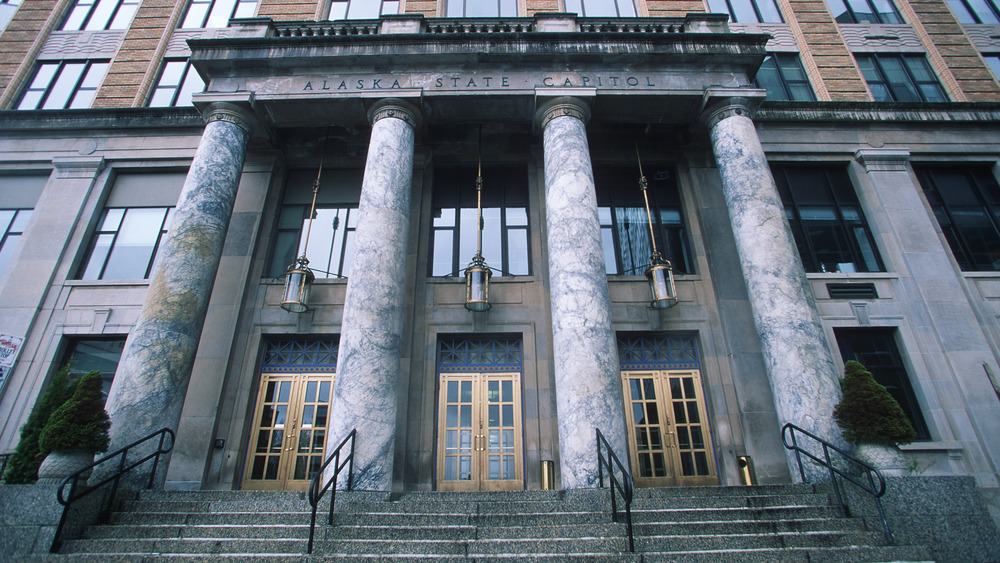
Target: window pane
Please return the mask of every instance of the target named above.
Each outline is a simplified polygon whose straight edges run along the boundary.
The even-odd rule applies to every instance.
[[[990,24],[1000,23],[1000,18],[994,10],[990,6],[986,0],[968,0],[969,3],[979,20],[979,23]]]
[[[757,6],[761,14],[761,21],[778,23],[783,21],[780,11],[773,0],[756,0]]]
[[[66,107],[75,87],[79,80],[86,66],[85,63],[71,63],[65,65],[57,77],[48,97],[43,104],[42,109],[62,109]]]
[[[854,13],[856,23],[864,23],[868,22],[873,23],[877,23],[877,19],[873,10],[866,0],[847,0],[847,1]]]
[[[892,24],[903,23],[901,19],[896,12],[892,4],[889,0],[873,0],[874,5],[877,12],[879,21],[885,24]]]
[[[107,263],[102,279],[145,279],[159,236],[166,210],[162,208],[134,208],[127,211]]]
[[[215,0],[205,26],[207,28],[220,28],[227,27],[229,19],[231,18],[235,8],[235,0]]]
[[[732,0],[733,9],[735,13],[735,21],[742,23],[752,23],[759,22],[759,19],[750,1],[751,0]]]
[[[352,19],[378,19],[381,7],[379,0],[351,0],[347,14],[347,18]]]
[[[93,4],[93,0],[78,0],[76,4],[70,13],[63,25],[62,30],[67,30],[71,31],[80,30],[86,18],[89,11]]]
[[[526,229],[515,229],[508,231],[508,245],[509,261],[508,270],[511,275],[529,275],[528,256],[528,238]]]
[[[85,28],[87,30],[101,30],[105,29],[116,6],[118,0],[99,0],[97,6],[94,10]]]
[[[585,7],[584,8],[585,15],[588,17],[618,17],[618,11],[615,0],[584,0]]]

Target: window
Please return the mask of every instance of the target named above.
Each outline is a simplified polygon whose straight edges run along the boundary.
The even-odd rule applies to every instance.
[[[632,17],[636,16],[636,10],[632,0],[566,0],[566,11],[576,13],[581,16],[588,17]]]
[[[6,272],[9,263],[28,223],[32,213],[32,209],[0,209],[0,277]]]
[[[258,0],[191,0],[186,13],[179,28],[223,28],[228,26],[228,21],[232,18],[242,18],[253,17],[257,8]]]
[[[639,187],[639,174],[635,167],[619,168],[602,167],[593,169],[607,274],[643,275],[650,263],[651,251],[649,222],[642,193]],[[675,272],[682,274],[693,273],[692,261],[688,247],[679,192],[673,170],[652,168],[647,176],[649,204],[657,239],[657,250],[671,262]]]
[[[835,166],[784,165],[772,163],[771,167],[802,262],[807,272],[839,272],[846,273],[883,271],[883,267],[845,167]]]
[[[902,18],[890,0],[826,0],[835,20],[839,23],[851,24],[858,23],[870,23],[893,24],[904,23]]]
[[[995,24],[1000,23],[1000,4],[995,0],[948,0],[950,7],[960,22],[966,24]]]
[[[732,22],[745,23],[779,23],[784,21],[774,0],[708,0],[710,12],[729,14]]]
[[[984,60],[987,64],[996,78],[1000,81],[1000,55],[983,55]]]
[[[486,261],[495,271],[495,275],[530,275],[527,179],[526,170],[521,168],[491,168],[483,168],[482,211],[483,215],[482,254]],[[431,276],[458,276],[476,254],[477,234],[477,214],[476,169],[472,168],[435,169],[433,203]]]
[[[2,32],[13,17],[14,13],[23,0],[0,0],[0,32]]]
[[[72,359],[72,364],[69,381],[73,381],[85,374],[92,371],[97,371],[101,373],[103,381],[102,388],[102,396],[106,402],[125,344],[125,338],[105,339],[74,339],[70,341],[60,365],[64,365]]]
[[[75,4],[60,29],[69,31],[86,30],[98,30],[127,29],[139,5],[139,0],[76,0]]]
[[[955,258],[962,270],[971,271],[1000,271],[1000,188],[988,165],[968,165],[964,166],[913,166],[929,203]]]
[[[204,91],[205,86],[204,82],[187,60],[166,60],[164,64],[159,78],[150,98],[149,107],[170,107],[191,105],[192,94]]]
[[[362,171],[324,170],[322,176],[323,181],[318,196],[307,248],[309,265],[317,278],[344,277],[348,274],[355,247],[354,239],[357,222],[362,176]],[[316,176],[316,171],[298,170],[289,174],[283,205],[279,214],[273,252],[267,276],[273,278],[283,277],[287,268],[302,252],[309,223],[308,218],[312,195],[312,186]]]
[[[378,19],[381,15],[392,14],[397,14],[399,11],[399,0],[332,0],[328,20],[353,19]],[[466,0],[471,3],[475,0]]]
[[[518,15],[517,6],[517,0],[491,0],[487,1],[473,0],[448,0],[446,4],[446,12],[445,16],[454,18],[465,17],[515,17]]]
[[[149,277],[159,248],[169,228],[173,207],[155,207],[153,208],[106,208],[103,212],[99,226],[94,234],[88,254],[80,274],[81,280],[92,280],[145,279]]]
[[[833,329],[843,361],[855,360],[863,364],[872,374],[874,379],[885,387],[898,402],[916,430],[918,440],[930,440],[929,432],[915,396],[899,350],[896,344],[894,328],[870,328],[852,329]]]
[[[949,100],[930,67],[922,55],[875,54],[867,55],[856,54],[856,59],[875,100],[882,102],[942,102]]]
[[[807,76],[797,55],[782,53],[768,55],[763,62],[755,77],[756,86],[767,89],[767,99],[778,101],[815,101],[815,97]]]
[[[63,61],[56,63],[44,63],[39,65],[34,77],[23,94],[17,108],[19,110],[89,108],[102,81],[109,65],[107,61]]]

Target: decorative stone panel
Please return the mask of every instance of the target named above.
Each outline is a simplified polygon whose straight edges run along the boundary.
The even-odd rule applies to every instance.
[[[925,49],[913,27],[907,24],[840,24],[840,31],[851,52],[913,52],[923,52]]]
[[[964,25],[965,31],[975,47],[983,52],[993,52],[1000,51],[1000,24],[987,25],[983,24]]]
[[[798,48],[790,25],[781,23],[730,23],[729,30],[734,33],[763,33],[770,34],[772,37],[766,45],[767,51],[772,52],[798,52]]]
[[[56,31],[49,36],[39,55],[39,60],[53,59],[58,60],[73,58],[109,58],[114,56],[122,42],[125,34],[125,30],[108,30],[106,31]]]

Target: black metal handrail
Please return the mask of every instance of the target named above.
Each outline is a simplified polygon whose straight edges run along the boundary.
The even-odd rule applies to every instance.
[[[50,549],[51,553],[56,553],[61,543],[60,537],[66,521],[71,504],[97,490],[112,481],[114,485],[99,519],[103,522],[109,519],[113,501],[118,489],[122,476],[149,460],[154,459],[146,489],[152,488],[160,456],[169,453],[174,446],[175,433],[166,427],[102,457],[91,464],[65,477],[59,485],[57,496],[58,502],[64,506],[60,520]],[[120,456],[116,472],[93,485],[89,485],[81,490],[78,489],[78,480],[81,475],[92,471],[100,465]],[[128,451],[155,438],[159,439],[156,451],[126,465]],[[167,436],[171,437],[169,447],[163,447]]]
[[[782,429],[782,440],[785,447],[795,452],[802,481],[806,481],[801,455],[805,455],[820,465],[828,469],[842,516],[846,518],[847,514],[846,508],[836,476],[839,475],[873,496],[888,544],[895,545],[880,499],[885,493],[885,480],[882,474],[873,466],[855,457],[849,453],[829,442],[791,423],[786,423]],[[854,476],[835,466],[830,457],[831,450],[861,467],[868,480],[867,485]],[[796,439],[796,433],[800,433],[820,443],[823,449],[823,459],[800,447]]]
[[[314,533],[318,504],[328,489],[333,485],[331,496],[328,525],[332,525],[337,481],[340,474],[345,466],[349,465],[346,490],[351,490],[353,483],[353,466],[356,436],[357,429],[353,429],[327,459],[317,472],[311,481],[309,489],[309,501],[312,509],[307,553],[312,554],[314,539]],[[319,484],[322,482],[324,473],[331,462],[334,462],[334,471],[332,476],[321,489]],[[350,452],[342,461],[340,456],[342,449],[350,440]]]
[[[600,430],[595,428],[596,432],[600,487],[604,488],[604,469],[607,468],[610,483],[612,519],[613,522],[619,522],[615,490],[621,494],[625,507],[625,511],[630,552],[635,552],[631,510],[631,504],[633,497],[633,481],[629,471],[621,462]],[[622,481],[618,480],[614,473],[614,467],[618,468],[622,476]],[[607,452],[606,458],[602,451],[602,443]]]

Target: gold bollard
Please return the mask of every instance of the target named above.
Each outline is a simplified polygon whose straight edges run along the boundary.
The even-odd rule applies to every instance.
[[[554,490],[554,462],[550,460],[544,460],[540,462],[541,480],[541,490]]]
[[[741,480],[743,485],[747,485],[748,486],[756,484],[756,477],[752,459],[750,456],[738,456],[738,461]]]

